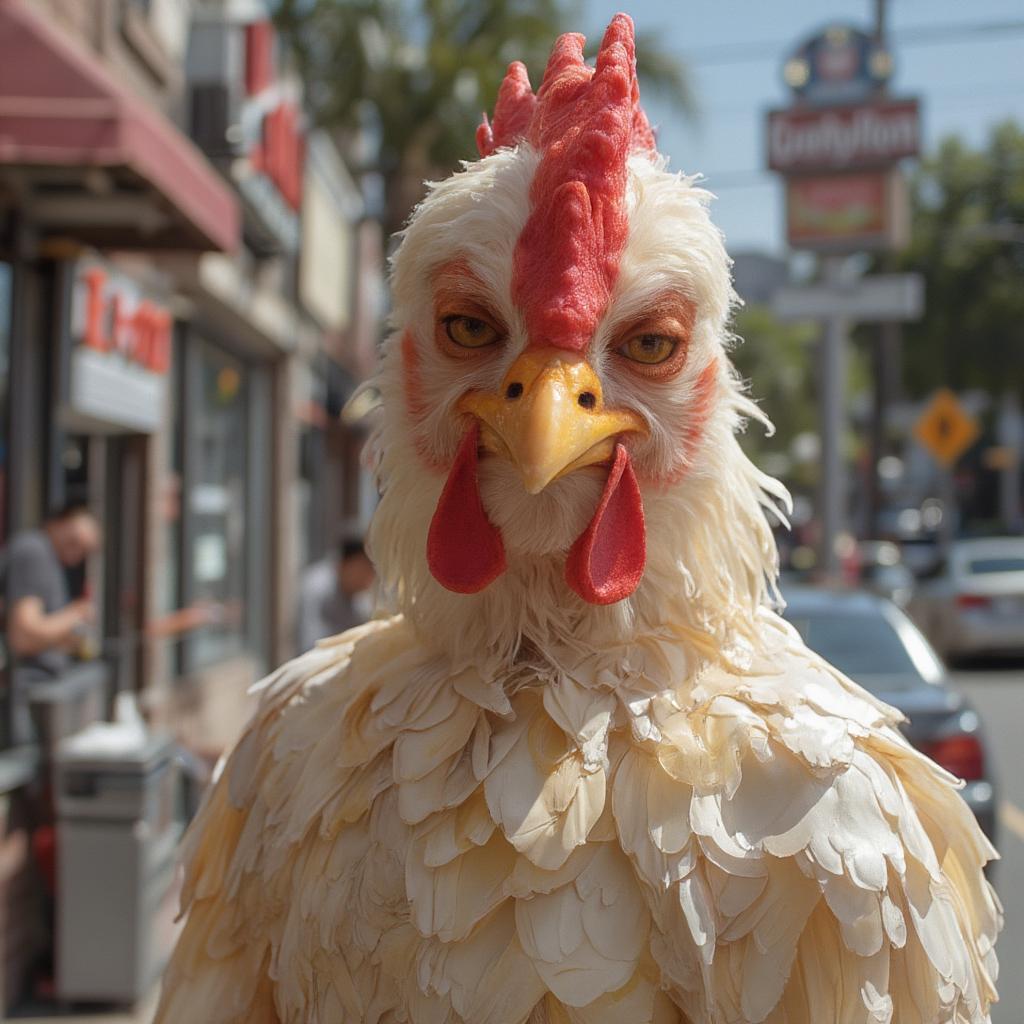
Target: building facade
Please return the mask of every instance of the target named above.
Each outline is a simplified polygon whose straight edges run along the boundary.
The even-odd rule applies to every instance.
[[[342,404],[372,364],[380,314],[381,249],[379,227],[366,218],[361,194],[329,137],[307,130],[301,87],[279,50],[264,4],[250,0],[6,0],[0,7],[0,543],[72,497],[86,497],[103,525],[106,543],[78,583],[100,611],[91,645],[107,675],[105,695],[132,690],[148,717],[208,761],[232,741],[248,712],[246,689],[271,666],[295,653],[297,590],[304,567],[327,551],[341,522],[359,516],[373,501],[358,459],[360,440],[339,418]],[[39,750],[10,749],[0,750],[0,787],[11,796],[5,830],[10,873],[0,880],[0,903],[22,900],[30,866],[32,798],[41,774]],[[8,971],[4,1003],[18,990],[30,946],[11,932],[9,913],[0,924]]]

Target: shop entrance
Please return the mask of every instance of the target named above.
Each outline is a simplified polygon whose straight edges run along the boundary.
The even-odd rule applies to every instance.
[[[62,455],[65,495],[86,498],[103,526],[104,541],[101,553],[71,581],[72,593],[89,595],[97,609],[97,622],[82,654],[104,658],[111,670],[111,692],[134,691],[142,685],[143,647],[143,539],[146,438],[140,435],[99,435],[73,434],[65,438]]]

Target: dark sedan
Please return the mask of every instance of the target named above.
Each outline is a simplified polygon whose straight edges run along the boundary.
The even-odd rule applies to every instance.
[[[909,742],[966,783],[963,794],[985,832],[994,842],[996,805],[995,790],[980,719],[965,697],[952,687],[942,663],[917,627],[888,600],[863,592],[792,587],[785,591],[787,606],[783,616],[794,625],[809,646],[860,685],[904,713],[909,720],[903,727]]]

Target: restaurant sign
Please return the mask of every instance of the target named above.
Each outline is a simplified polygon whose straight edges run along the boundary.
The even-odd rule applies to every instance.
[[[769,112],[767,126],[768,167],[784,174],[837,171],[891,166],[900,160],[918,155],[920,146],[920,114],[917,99],[895,100],[854,106],[826,108],[797,107]]]
[[[170,311],[147,296],[136,280],[116,267],[91,258],[76,264],[73,270],[70,323],[72,345],[68,399],[71,415],[88,421],[85,425],[98,430],[141,432],[148,433],[158,429],[163,409],[163,398],[171,357],[173,321]]]
[[[905,182],[898,171],[871,170],[848,173],[813,176],[794,176],[787,179],[786,225],[788,242],[794,247],[821,251],[859,249],[898,248],[906,243],[909,232],[909,216]]]

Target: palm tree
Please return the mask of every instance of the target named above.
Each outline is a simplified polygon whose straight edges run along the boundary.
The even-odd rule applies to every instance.
[[[474,155],[473,136],[482,111],[491,109],[507,64],[514,59],[523,60],[537,85],[555,35],[564,30],[574,13],[563,0],[277,0],[276,23],[292,50],[307,87],[307,98],[317,122],[345,138],[359,171],[379,173],[383,182],[384,222],[389,233],[399,228],[422,193],[422,180],[445,176],[459,161]],[[687,116],[693,116],[694,104],[686,70],[676,59],[658,47],[649,33],[637,38],[638,66],[643,83],[669,98]]]

